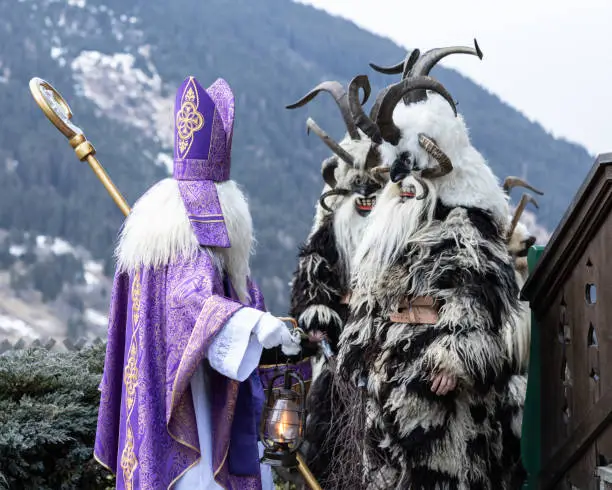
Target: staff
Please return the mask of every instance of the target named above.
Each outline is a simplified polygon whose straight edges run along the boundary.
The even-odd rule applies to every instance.
[[[95,148],[85,137],[82,130],[71,122],[72,113],[68,104],[52,85],[44,80],[35,77],[30,80],[29,85],[30,90],[35,100],[44,113],[60,132],[66,136],[80,161],[86,161],[104,186],[122,212],[127,216],[130,211],[130,207],[124,197],[116,187],[101,164],[95,157]]]

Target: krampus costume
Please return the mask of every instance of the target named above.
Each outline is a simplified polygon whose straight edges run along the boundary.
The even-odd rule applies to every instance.
[[[335,351],[341,329],[346,321],[349,289],[350,261],[361,238],[369,215],[386,180],[384,176],[373,170],[379,165],[381,159],[376,146],[367,135],[359,130],[350,108],[350,101],[359,106],[366,102],[370,93],[370,87],[366,77],[358,77],[350,83],[348,95],[339,82],[331,81],[321,83],[297,102],[287,107],[292,109],[303,106],[323,91],[330,93],[338,105],[347,129],[347,135],[337,144],[310,118],[307,123],[308,128],[317,134],[335,154],[323,162],[322,171],[325,187],[317,205],[313,227],[305,243],[300,249],[298,267],[294,275],[292,290],[290,315],[297,319],[304,331],[319,331],[327,335],[331,346]],[[359,89],[364,89],[363,101],[359,101]]]
[[[505,240],[509,214],[506,197],[485,160],[470,143],[465,124],[457,114],[453,98],[440,83],[417,72],[383,91],[378,97],[369,119],[362,119],[362,126],[380,132],[384,142],[380,147],[383,162],[390,164],[390,180],[380,197],[354,261],[350,318],[341,336],[337,372],[354,389],[346,402],[352,424],[362,416],[361,427],[350,431],[336,443],[347,450],[341,457],[346,468],[335,488],[409,489],[494,489],[507,487],[501,467],[503,434],[498,417],[510,374],[502,329],[518,308],[518,290]],[[364,386],[362,401],[357,386]],[[354,475],[357,467],[363,470],[360,475]],[[350,443],[358,438],[360,445]]]
[[[512,216],[510,225],[507,235],[508,250],[514,262],[515,276],[519,290],[522,288],[528,276],[527,254],[530,247],[535,244],[536,238],[530,234],[525,225],[519,221],[527,205],[531,203],[537,208],[539,203],[530,195],[524,192]],[[528,370],[531,322],[530,321],[531,313],[527,302],[520,302],[520,309],[516,321],[506,329],[506,339],[508,351],[513,364],[513,373],[526,375]],[[505,193],[509,195],[512,188],[519,186],[526,188],[540,195],[544,194],[522,179],[510,176],[505,179],[503,187]]]
[[[322,173],[325,185],[317,206],[312,230],[299,252],[299,262],[292,284],[290,315],[298,320],[301,328],[317,337],[325,335],[332,352],[336,352],[338,339],[348,315],[350,261],[365,229],[367,219],[387,178],[385,174],[375,172],[381,160],[376,146],[357,126],[348,103],[360,106],[368,100],[370,87],[367,77],[361,76],[350,82],[348,94],[338,81],[322,82],[297,102],[287,107],[291,109],[301,107],[323,92],[331,94],[339,108],[347,130],[346,135],[338,144],[311,119],[307,121],[308,129],[318,135],[335,154],[323,162]],[[305,351],[315,355],[311,358],[313,366],[312,381],[307,400],[308,417],[305,434],[306,443],[303,448],[307,462],[319,479],[329,472],[328,465],[333,457],[320,445],[329,430],[331,405],[335,397],[331,390],[330,373],[324,354]],[[264,361],[285,360],[276,352],[264,351]],[[292,360],[303,371],[307,370],[302,361]],[[363,100],[359,100],[359,90],[364,91]]]
[[[527,302],[519,302],[519,308],[514,316],[504,325],[503,332],[507,354],[511,364],[511,377],[502,398],[499,417],[503,433],[503,453],[502,464],[506,481],[509,488],[519,488],[524,480],[526,474],[520,460],[520,448],[522,421],[526,394],[531,332],[531,312]],[[530,235],[526,227],[519,221],[528,203],[538,207],[537,201],[528,194],[523,194],[512,216],[506,238],[508,249],[513,261],[516,282],[519,292],[528,277],[527,258],[528,249],[535,243],[535,237]],[[503,187],[504,192],[509,195],[512,188],[519,186],[524,187],[541,195],[543,193],[518,177],[506,177]]]

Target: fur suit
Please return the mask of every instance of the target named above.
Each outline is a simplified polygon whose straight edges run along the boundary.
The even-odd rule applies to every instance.
[[[362,472],[358,482],[345,473],[335,488],[486,489],[502,488],[502,435],[498,416],[511,369],[505,350],[502,327],[518,310],[518,290],[505,241],[508,219],[507,199],[483,157],[471,146],[462,117],[457,115],[452,97],[439,83],[428,77],[409,77],[379,94],[369,123],[378,127],[385,141],[380,147],[383,162],[391,165],[390,178],[371,216],[371,223],[357,251],[353,267],[351,316],[340,338],[337,372],[355,388],[363,384],[363,402],[355,395],[350,400],[353,421],[363,413],[365,430],[361,431],[361,452],[358,456],[347,441],[338,441],[348,452],[342,458],[349,466],[361,462]],[[426,324],[414,316],[431,300],[436,318]],[[426,89],[438,92],[428,96]]]
[[[332,351],[336,352],[339,336],[348,316],[350,261],[362,236],[370,213],[387,179],[386,175],[376,171],[381,159],[376,146],[365,133],[358,129],[350,105],[361,106],[369,97],[370,89],[367,77],[357,77],[350,83],[348,95],[338,82],[324,82],[289,108],[301,107],[322,90],[331,93],[339,106],[347,129],[347,135],[337,144],[309,118],[308,125],[331,149],[335,154],[323,162],[322,169],[325,186],[318,203],[312,229],[299,253],[298,265],[292,284],[290,315],[298,320],[300,327],[310,333],[320,333],[326,336]],[[330,465],[334,458],[331,448],[325,446],[325,439],[330,429],[330,412],[338,398],[332,391],[331,374],[326,357],[320,354],[313,358],[313,371],[312,382],[307,399],[308,416],[303,451],[310,468],[319,480],[324,480],[331,470]],[[359,100],[359,90],[364,90],[363,102]]]
[[[519,309],[515,317],[504,326],[504,335],[506,344],[507,354],[511,361],[511,377],[504,395],[504,399],[500,405],[500,416],[503,432],[503,459],[504,477],[509,488],[519,488],[526,477],[525,471],[520,460],[520,444],[522,433],[522,421],[526,394],[531,332],[531,311],[527,302],[519,302]],[[528,276],[527,254],[529,249],[535,243],[536,238],[530,234],[526,226],[519,221],[526,206],[529,202],[538,207],[537,201],[531,196],[524,193],[514,212],[507,235],[508,250],[513,260],[514,265],[515,277],[519,291],[523,286]],[[508,194],[513,187],[520,186],[531,190],[541,195],[543,193],[518,177],[507,177],[504,183],[504,191]]]

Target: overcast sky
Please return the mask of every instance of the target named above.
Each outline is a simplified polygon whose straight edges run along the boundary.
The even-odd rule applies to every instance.
[[[449,57],[440,64],[455,68],[500,97],[531,119],[537,121],[553,134],[584,145],[591,154],[612,151],[612,12],[612,0],[516,0],[504,3],[478,0],[426,0],[418,2],[407,0],[298,0],[351,20],[361,27],[389,38],[404,47],[418,47],[422,51],[439,46],[471,44],[475,36],[484,54],[483,61],[469,57]]]

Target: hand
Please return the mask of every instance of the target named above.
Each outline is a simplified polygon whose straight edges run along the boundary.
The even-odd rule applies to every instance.
[[[292,332],[283,322],[269,313],[267,313],[262,316],[257,325],[254,332],[258,340],[265,349],[270,349],[279,345],[285,355],[296,355],[301,351],[300,342],[300,334],[296,331]]]
[[[456,376],[445,372],[440,372],[432,377],[432,382],[431,391],[439,396],[443,396],[452,391],[456,388],[457,382]]]

